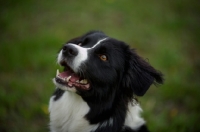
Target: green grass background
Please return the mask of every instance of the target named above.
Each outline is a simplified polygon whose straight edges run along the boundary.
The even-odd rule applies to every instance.
[[[170,0],[166,1],[154,0],[100,0],[102,1],[88,0],[81,1],[69,0],[5,0],[0,2],[0,132],[44,132],[48,131],[48,100],[54,90],[54,86],[51,80],[55,75],[56,69],[60,68],[56,63],[56,55],[59,49],[66,41],[93,29],[101,30],[110,36],[124,41],[131,45],[142,57],[147,58],[151,65],[163,72],[165,76],[165,84],[157,88],[152,86],[144,97],[139,98],[141,105],[144,110],[143,115],[147,121],[149,127],[152,132],[196,132],[200,131],[200,100],[200,30],[200,2],[196,0]]]

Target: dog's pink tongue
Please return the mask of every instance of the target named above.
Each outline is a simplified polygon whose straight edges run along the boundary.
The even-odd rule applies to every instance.
[[[71,76],[70,81],[75,82],[81,78],[78,76],[78,75],[71,71],[67,71],[59,73],[58,77],[59,76],[63,78],[69,78],[67,77]]]
[[[65,72],[58,73],[60,74],[57,76],[64,78],[65,78],[71,75],[73,73],[69,71],[65,71]]]

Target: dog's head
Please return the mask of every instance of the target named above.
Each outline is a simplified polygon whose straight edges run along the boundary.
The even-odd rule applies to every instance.
[[[80,37],[71,40],[66,43],[59,52],[58,57],[58,63],[64,67],[64,71],[60,73],[58,71],[54,81],[55,85],[60,89],[75,92],[84,96],[98,96],[100,97],[113,95],[113,93],[124,94],[132,96],[134,94],[140,96],[144,95],[152,83],[163,83],[162,74],[156,70],[148,63],[139,56],[138,56],[134,50],[130,49],[128,45],[121,41],[111,38],[107,36],[103,33],[98,31],[92,31]]]

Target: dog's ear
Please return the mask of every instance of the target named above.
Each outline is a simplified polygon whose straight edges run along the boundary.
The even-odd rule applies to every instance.
[[[163,77],[162,73],[156,70],[147,62],[144,59],[137,55],[135,51],[133,50],[128,50],[130,51],[126,54],[126,58],[128,58],[126,62],[126,68],[125,66],[126,71],[123,79],[123,83],[125,86],[125,87],[129,88],[138,96],[143,96],[149,88],[152,83],[156,84],[157,83],[162,84],[163,82]]]
[[[68,43],[79,44],[81,41],[81,36],[74,38],[66,42],[66,45]]]
[[[71,43],[78,44],[83,42],[83,40],[84,42],[86,38],[85,37],[93,34],[97,34],[105,36],[103,32],[94,30],[92,31],[90,31],[85,34],[81,36],[79,36],[68,41],[65,43]]]

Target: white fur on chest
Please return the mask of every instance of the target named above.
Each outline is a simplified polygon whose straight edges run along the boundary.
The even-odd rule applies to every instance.
[[[127,114],[125,120],[125,126],[129,126],[131,129],[136,130],[141,126],[144,124],[145,124],[145,122],[143,118],[141,118],[140,113],[142,112],[142,108],[140,106],[137,102],[133,103],[129,103],[128,108]]]
[[[89,107],[86,102],[84,102],[82,98],[78,95],[75,93],[66,91],[62,96],[62,97],[55,101],[53,100],[54,96],[51,97],[49,106],[50,116],[50,126],[51,132],[76,132],[85,131],[85,132],[93,130],[98,126],[96,125],[90,125],[89,123],[84,117],[89,111],[90,108]]]
[[[85,115],[89,112],[90,109],[86,102],[84,101],[83,100],[80,96],[73,92],[65,91],[61,97],[57,100],[55,101],[53,100],[55,96],[52,96],[50,100],[49,108],[50,116],[50,128],[51,132],[82,132],[80,131],[87,132],[93,131],[100,125],[98,124],[92,125],[85,119]],[[124,126],[127,126],[133,129],[133,130],[137,130],[141,125],[145,124],[145,121],[140,117],[140,113],[142,110],[138,103],[133,103],[135,104],[129,103],[127,111],[126,120],[125,118]],[[103,122],[101,127],[105,127],[108,122],[110,124],[108,125],[113,125],[113,121],[111,120],[107,120]]]

